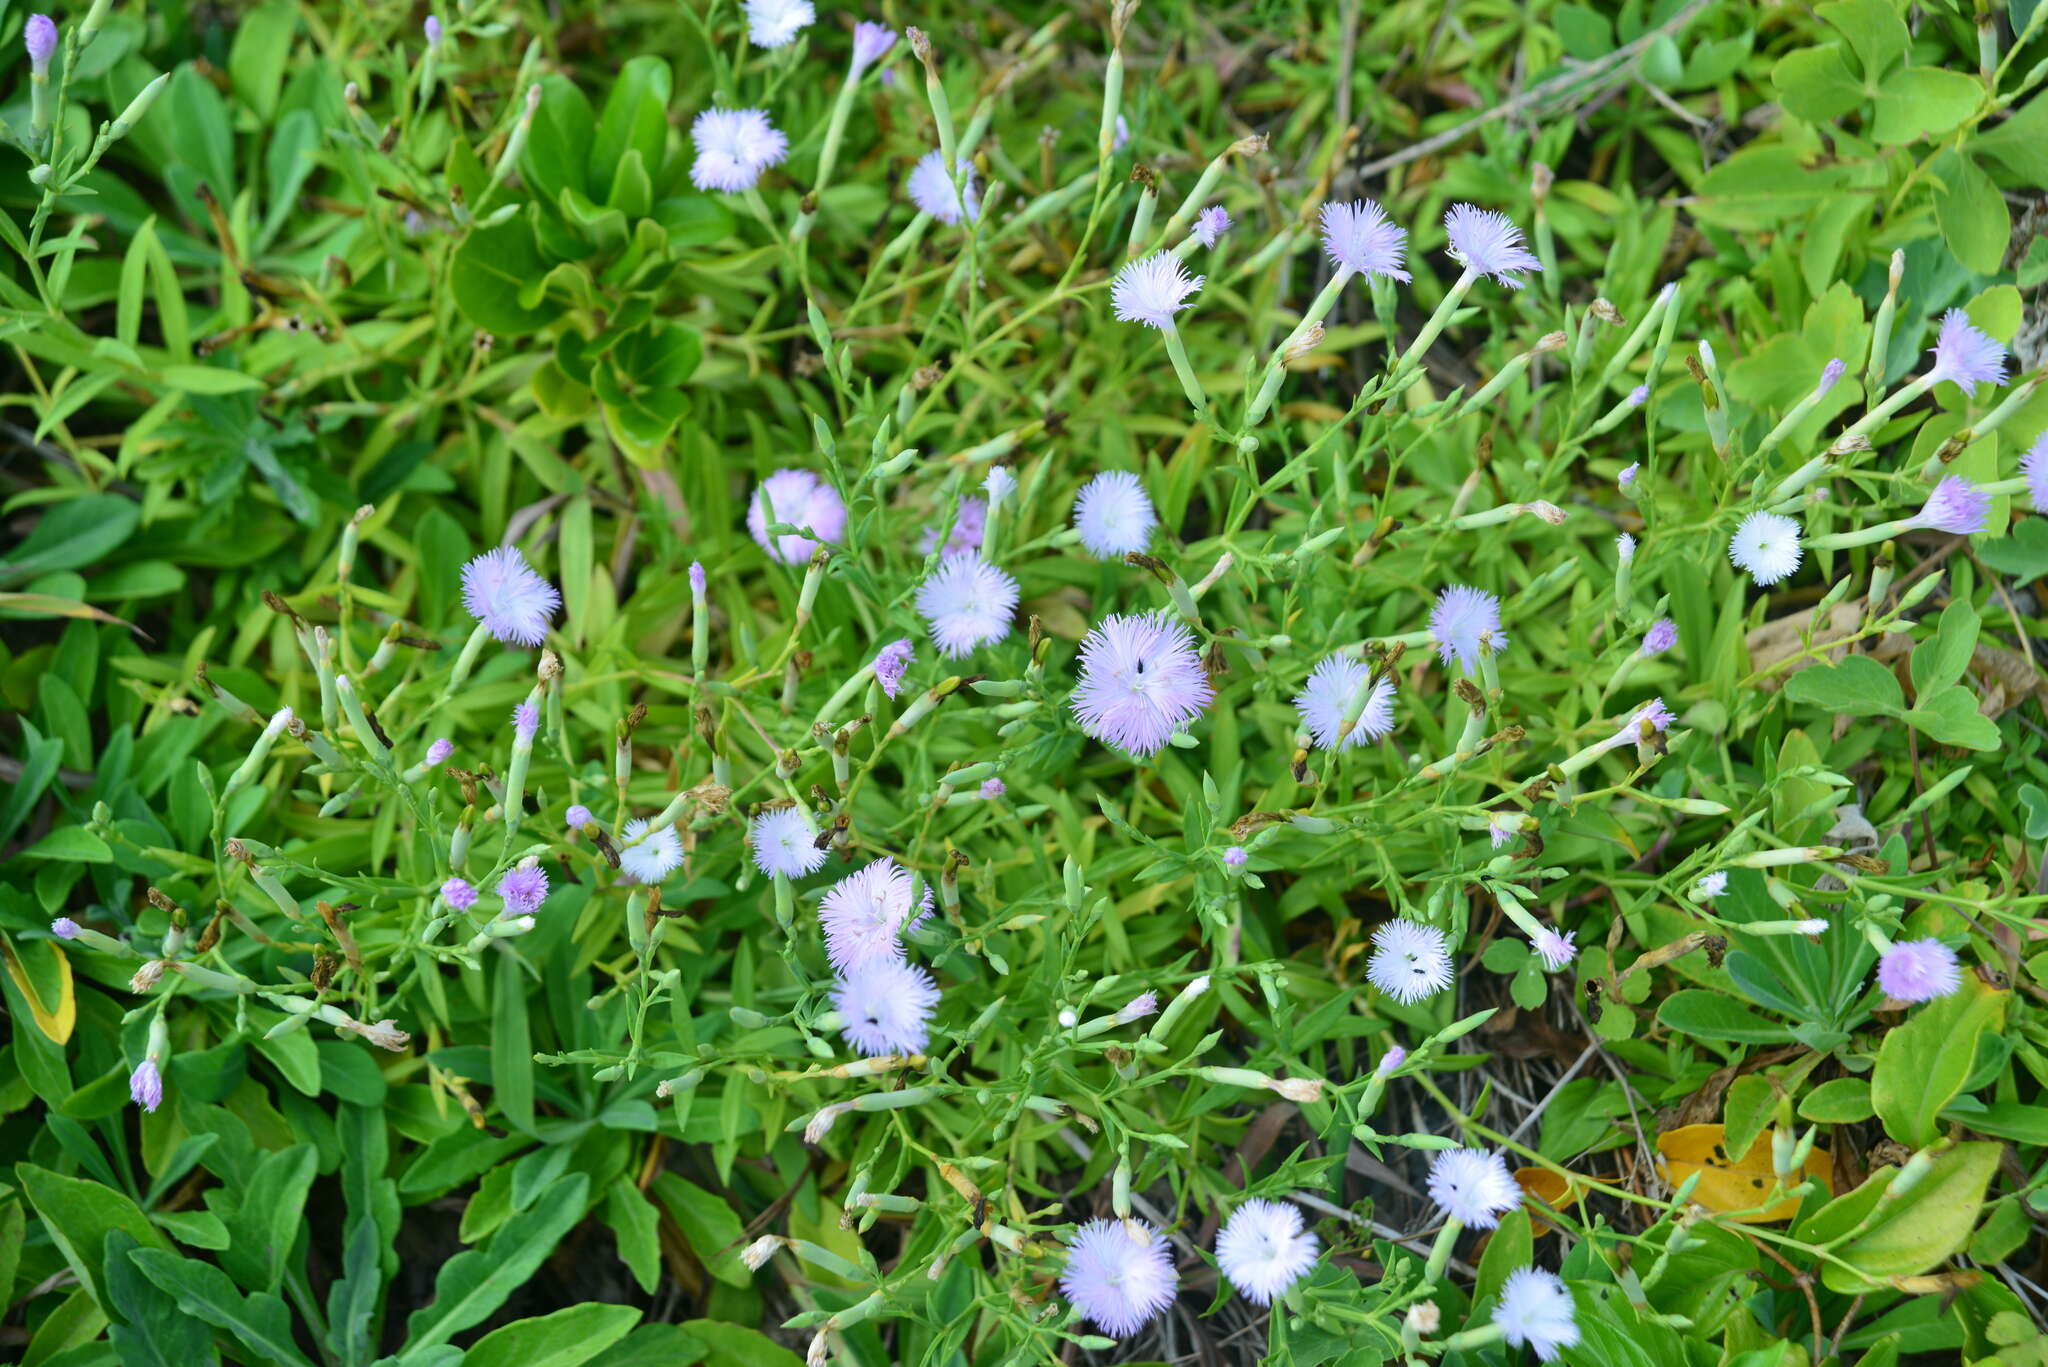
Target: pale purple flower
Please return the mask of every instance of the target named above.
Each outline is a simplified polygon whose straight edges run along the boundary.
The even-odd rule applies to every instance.
[[[801,807],[792,806],[763,810],[751,820],[749,837],[754,865],[764,874],[779,874],[793,879],[815,872],[827,859],[828,851],[819,844],[817,831],[808,812]]]
[[[700,598],[705,594],[707,583],[707,576],[703,564],[698,561],[692,561],[688,571],[688,581],[690,585],[693,597]]]
[[[1618,488],[1625,491],[1631,487],[1639,476],[1641,467],[1640,462],[1634,462],[1623,469],[1616,480]]]
[[[1376,1074],[1383,1078],[1390,1075],[1404,1064],[1408,1056],[1408,1051],[1402,1046],[1395,1044],[1389,1046],[1376,1066]]]
[[[1640,654],[1645,657],[1653,657],[1673,647],[1678,640],[1678,630],[1672,618],[1662,618],[1653,623],[1646,633],[1640,648]]]
[[[979,794],[983,800],[994,801],[1004,796],[1007,790],[1004,782],[998,778],[991,778],[986,780],[980,785]]]
[[[1322,243],[1327,256],[1340,270],[1372,276],[1381,275],[1406,283],[1412,278],[1404,268],[1407,233],[1391,222],[1378,202],[1366,199],[1347,203],[1329,202],[1322,205],[1319,213]]]
[[[1748,572],[1759,585],[1776,584],[1794,573],[1801,563],[1803,552],[1800,542],[1801,528],[1794,518],[1775,513],[1760,511],[1746,517],[1732,537],[1728,552],[1731,562],[1738,568]]]
[[[1316,748],[1328,750],[1362,746],[1390,734],[1394,727],[1394,681],[1390,675],[1373,684],[1354,725],[1347,735],[1343,731],[1343,719],[1372,674],[1370,668],[1362,661],[1339,652],[1326,657],[1313,670],[1300,693],[1292,701]]]
[[[1649,396],[1649,388],[1647,384],[1639,384],[1630,391],[1624,400],[1631,409],[1642,407],[1646,403]]]
[[[918,905],[911,873],[884,856],[838,882],[824,895],[818,912],[828,957],[836,972],[844,976],[882,961],[904,958],[900,935]],[[931,894],[928,885],[924,890],[922,911],[930,911]]]
[[[502,643],[535,646],[544,642],[548,627],[562,600],[558,590],[531,567],[516,547],[500,546],[475,557],[465,564],[461,576],[465,609]]]
[[[1018,582],[1005,572],[971,554],[946,557],[917,590],[916,605],[929,624],[929,636],[942,655],[953,658],[963,657],[978,646],[999,641],[1008,635],[1019,596]]]
[[[836,542],[844,531],[846,508],[837,490],[808,469],[784,468],[761,480],[749,502],[747,521],[750,534],[771,559],[790,566],[809,562],[821,542]],[[785,533],[771,537],[768,528],[776,523],[794,527],[810,534]]]
[[[1637,541],[1632,535],[1626,532],[1617,534],[1615,545],[1619,562],[1623,564],[1628,564],[1632,562],[1637,548]]]
[[[540,715],[537,705],[529,701],[524,701],[516,705],[512,713],[512,719],[517,739],[530,743],[537,731],[540,723]]]
[[[1319,1247],[1318,1236],[1305,1228],[1300,1209],[1290,1204],[1257,1198],[1245,1201],[1233,1211],[1216,1238],[1215,1249],[1219,1268],[1232,1284],[1254,1303],[1265,1306],[1308,1274],[1315,1265]]]
[[[884,25],[861,20],[856,24],[853,34],[851,66],[851,75],[855,76],[890,53],[898,38],[896,31]]]
[[[2020,463],[2021,471],[2027,482],[2030,500],[2037,513],[2048,513],[2048,431],[2044,431],[2022,457]]]
[[[1952,534],[1965,535],[1981,533],[1987,525],[1991,502],[1990,496],[1967,478],[1949,474],[1940,480],[1913,521],[1919,526]]]
[[[594,813],[586,806],[580,803],[570,805],[565,815],[566,824],[573,830],[580,830],[594,823],[595,819]]]
[[[475,887],[466,880],[458,876],[450,876],[440,887],[439,891],[442,900],[452,911],[466,911],[475,905],[479,895]]]
[[[1675,718],[1660,696],[1634,711],[1606,744],[1611,747],[1637,742],[1641,737],[1641,724],[1647,721],[1656,733],[1665,733]]]
[[[1127,145],[1131,136],[1130,131],[1126,118],[1120,112],[1115,121],[1112,143],[1112,152],[1121,152]]]
[[[443,37],[443,26],[437,16],[429,14],[424,22],[423,29],[425,40],[430,49],[439,47]]]
[[[1503,214],[1463,203],[1452,206],[1444,216],[1444,226],[1449,238],[1448,254],[1472,276],[1487,275],[1509,288],[1520,289],[1527,283],[1516,276],[1518,272],[1542,270],[1541,262],[1524,247],[1520,229]]]
[[[1169,1306],[1176,1297],[1178,1281],[1167,1239],[1151,1225],[1133,1220],[1094,1219],[1079,1227],[1068,1242],[1068,1256],[1060,1281],[1062,1291],[1073,1306],[1110,1337],[1130,1337]]]
[[[1499,1154],[1491,1151],[1461,1148],[1438,1151],[1433,1159],[1427,1183],[1428,1195],[1452,1218],[1468,1228],[1489,1229],[1496,1227],[1500,1215],[1519,1206],[1522,1193]]]
[[[57,26],[47,14],[32,14],[27,19],[24,30],[24,43],[34,73],[47,74],[48,68],[58,45],[59,37]]]
[[[987,505],[981,498],[968,497],[961,500],[941,553],[947,556],[977,552],[981,547],[986,529]],[[938,527],[926,526],[919,542],[920,553],[928,554],[938,547]]]
[[[811,0],[746,0],[743,7],[748,24],[749,39],[754,46],[771,49],[786,46],[805,28],[815,21],[815,10]]]
[[[53,935],[60,939],[67,940],[75,939],[81,931],[81,926],[74,919],[67,917],[59,917],[51,922],[50,928]]]
[[[1222,856],[1223,863],[1227,866],[1233,868],[1242,868],[1248,861],[1248,852],[1241,846],[1233,845],[1226,848]]]
[[[509,916],[530,915],[536,913],[548,894],[549,884],[545,871],[535,864],[521,863],[503,876],[497,886],[497,891],[504,904],[505,914]]]
[[[970,222],[978,217],[980,205],[974,168],[971,162],[965,165],[957,189],[941,150],[935,149],[926,153],[913,167],[906,180],[906,191],[918,211],[948,226],[957,225],[964,216]]]
[[[1455,658],[1469,671],[1476,670],[1482,646],[1498,654],[1508,643],[1500,624],[1500,603],[1495,595],[1473,587],[1459,585],[1444,589],[1438,596],[1430,616],[1430,630],[1437,644],[1440,661],[1447,665]]]
[[[1951,381],[1972,395],[1981,383],[2002,384],[2006,377],[2006,348],[1974,325],[1962,308],[1952,308],[1943,313],[1935,347],[1930,349],[1935,359],[1928,376],[1937,381]]]
[[[1202,714],[1214,693],[1196,650],[1192,634],[1183,623],[1163,612],[1135,615],[1113,615],[1100,622],[1081,642],[1079,679],[1069,702],[1085,734],[1141,758],[1159,752],[1174,734]]]
[[[696,151],[691,170],[692,183],[701,191],[740,192],[754,187],[762,171],[780,163],[788,153],[788,141],[761,110],[712,108],[700,112],[693,122],[691,136]]]
[[[1098,558],[1115,558],[1146,549],[1157,520],[1155,509],[1139,477],[1131,472],[1111,471],[1097,475],[1079,490],[1074,506],[1073,523],[1084,546]]]
[[[1204,247],[1213,249],[1221,238],[1233,225],[1233,219],[1222,205],[1211,205],[1198,215],[1193,226],[1193,234]]]
[[[650,885],[660,882],[682,864],[684,855],[680,835],[671,823],[652,829],[650,818],[633,818],[623,826],[623,841],[618,852],[622,871],[640,883]]]
[[[441,765],[452,755],[454,747],[451,740],[444,738],[438,738],[431,743],[425,753],[423,762],[429,767]]]
[[[1844,361],[1839,358],[1831,358],[1825,366],[1812,398],[1816,400],[1825,396],[1837,385],[1847,372],[1847,367]]]
[[[1159,252],[1139,260],[1129,262],[1118,271],[1111,284],[1111,298],[1114,316],[1121,321],[1136,322],[1162,330],[1173,327],[1175,314],[1186,307],[1189,297],[1200,290],[1206,278],[1202,276],[1190,276],[1179,259],[1167,252]]]
[[[1696,900],[1712,900],[1724,895],[1730,878],[1726,871],[1717,870],[1702,876],[1695,885],[1694,892]]]
[[[1936,938],[1897,941],[1880,955],[1877,972],[1879,987],[1890,997],[1905,1003],[1918,1003],[1949,995],[1960,987],[1962,979],[1958,960],[1954,951]]]
[[[1132,999],[1116,1012],[1116,1020],[1121,1024],[1130,1024],[1155,1014],[1158,1008],[1158,998],[1155,992],[1147,991]]]
[[[1452,970],[1446,937],[1440,929],[1400,918],[1383,923],[1372,935],[1374,947],[1367,966],[1367,978],[1376,988],[1404,1004],[1412,1004],[1451,986]]]
[[[1560,1350],[1580,1343],[1580,1331],[1575,1321],[1575,1305],[1570,1292],[1556,1273],[1527,1265],[1511,1272],[1502,1284],[1499,1299],[1491,1315],[1492,1322],[1500,1327],[1508,1344],[1517,1348],[1529,1346],[1543,1363],[1557,1360]]]
[[[1492,848],[1499,849],[1509,844],[1522,827],[1522,813],[1516,810],[1488,811],[1485,816],[1488,836]]]
[[[160,1070],[155,1058],[146,1058],[131,1072],[130,1089],[132,1102],[149,1112],[154,1112],[161,1104],[163,1097],[163,1084]]]
[[[879,651],[872,664],[874,676],[887,697],[893,700],[898,696],[904,675],[914,653],[914,643],[905,637],[886,645]]]
[[[1531,939],[1531,946],[1548,971],[1555,972],[1566,966],[1576,958],[1578,951],[1573,942],[1575,937],[1574,932],[1559,932],[1549,927],[1539,927],[1538,931]]]
[[[841,1017],[841,1035],[862,1055],[872,1057],[896,1054],[910,1055],[923,1052],[929,1041],[929,1021],[941,997],[936,981],[923,968],[895,960],[883,960],[865,966],[837,982],[831,993],[832,1005]]]

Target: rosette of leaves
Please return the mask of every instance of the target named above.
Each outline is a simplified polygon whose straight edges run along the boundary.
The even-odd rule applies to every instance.
[[[669,151],[672,68],[663,58],[639,55],[622,67],[599,113],[572,80],[547,76],[520,165],[526,202],[500,223],[489,221],[501,204],[518,202],[519,190],[488,190],[488,171],[458,149],[450,177],[477,208],[478,223],[454,256],[452,283],[457,304],[473,324],[500,339],[544,336],[552,348],[533,380],[535,399],[549,416],[566,422],[599,413],[612,440],[637,464],[656,464],[689,404],[683,387],[695,370],[702,350],[696,332],[655,315],[685,249],[724,238],[732,226],[727,210],[689,185],[687,156]]]

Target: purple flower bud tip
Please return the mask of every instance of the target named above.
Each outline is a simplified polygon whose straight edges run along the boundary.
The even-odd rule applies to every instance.
[[[1407,1051],[1402,1046],[1392,1045],[1383,1055],[1376,1069],[1379,1076],[1384,1077],[1390,1074],[1401,1066],[1407,1058]]]
[[[443,763],[452,755],[454,747],[451,740],[444,738],[438,738],[430,744],[425,757],[425,763],[430,766],[437,766]]]
[[[593,823],[594,815],[587,806],[580,804],[574,804],[568,808],[566,815],[566,822],[573,829],[581,829]]]
[[[1825,395],[1846,375],[1847,365],[1839,358],[1832,358],[1825,366],[1815,395],[1816,399]]]
[[[429,15],[424,22],[424,31],[426,42],[430,48],[438,47],[442,41],[443,29],[440,21],[437,16]]]
[[[77,922],[67,917],[61,917],[51,921],[51,932],[57,937],[64,940],[71,940],[77,938],[81,928]]]
[[[132,1101],[146,1111],[153,1112],[160,1106],[163,1096],[162,1076],[155,1059],[145,1059],[132,1073],[130,1083]]]
[[[1235,869],[1244,866],[1248,860],[1248,853],[1242,846],[1232,845],[1225,850],[1222,857],[1224,864]]]
[[[705,593],[707,581],[706,572],[701,562],[693,561],[689,568],[688,575],[693,596],[702,597]]]
[[[1647,384],[1638,384],[1628,395],[1626,401],[1630,407],[1635,408],[1641,407],[1646,403],[1649,396],[1649,389]]]
[[[1617,479],[1618,488],[1626,490],[1633,485],[1640,473],[1640,461],[1630,464],[1621,471]]]
[[[38,73],[45,73],[58,45],[58,30],[53,20],[48,15],[34,14],[27,19],[24,31],[24,43],[34,71]]]
[[[522,702],[515,707],[512,717],[516,733],[521,737],[529,739],[538,731],[540,719],[538,706],[530,702]]]
[[[1654,623],[1645,634],[1640,653],[1646,657],[1657,655],[1670,648],[1677,642],[1678,632],[1673,619],[1663,618]]]
[[[1003,796],[1006,791],[1006,786],[1002,780],[997,778],[989,778],[980,787],[980,796],[986,800],[994,800]]]
[[[460,877],[450,877],[441,885],[440,892],[442,899],[453,911],[465,911],[474,906],[478,898],[478,893],[472,885]]]

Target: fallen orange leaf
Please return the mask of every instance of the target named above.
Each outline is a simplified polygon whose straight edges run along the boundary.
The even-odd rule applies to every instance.
[[[1529,1203],[1533,1235],[1540,1238],[1556,1228],[1543,1216],[1542,1207],[1561,1212],[1577,1204],[1584,1193],[1578,1182],[1548,1168],[1529,1167],[1515,1170],[1512,1175],[1526,1196],[1542,1204]]]
[[[1739,1223],[1770,1223],[1790,1219],[1799,1209],[1798,1197],[1787,1197],[1759,1210],[1760,1204],[1776,1183],[1769,1131],[1759,1135],[1740,1158],[1731,1159],[1724,1148],[1725,1128],[1719,1124],[1700,1124],[1676,1128],[1657,1137],[1660,1175],[1675,1188],[1697,1172],[1701,1175],[1690,1197],[1696,1204]],[[1802,1171],[1832,1191],[1832,1159],[1829,1153],[1816,1149],[1809,1155]]]

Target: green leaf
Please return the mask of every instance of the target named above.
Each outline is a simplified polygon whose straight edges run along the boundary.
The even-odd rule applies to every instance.
[[[228,58],[228,71],[237,98],[253,110],[266,125],[276,114],[279,91],[290,66],[288,59],[297,24],[299,8],[295,0],[271,0],[241,14]]]
[[[457,249],[451,267],[450,282],[457,305],[472,324],[500,338],[512,338],[531,334],[554,320],[562,311],[562,304],[545,293],[529,306],[519,301],[522,287],[545,276],[551,265],[535,246],[530,214],[521,214],[502,224],[472,231]]]
[[[132,1252],[130,1258],[149,1280],[175,1298],[184,1311],[232,1335],[260,1362],[282,1367],[311,1367],[293,1342],[291,1315],[279,1297],[265,1293],[242,1297],[226,1273],[211,1265],[152,1248],[141,1248]]]
[[[288,1083],[303,1095],[318,1096],[322,1088],[321,1056],[308,1030],[295,1030],[273,1038],[259,1037],[251,1041],[258,1052],[275,1065]]]
[[[115,1230],[123,1231],[145,1250],[168,1250],[168,1242],[136,1204],[120,1192],[96,1182],[65,1176],[32,1164],[21,1163],[14,1170],[25,1194],[42,1218],[42,1224],[85,1290],[104,1308],[109,1304],[102,1281],[106,1241]]]
[[[2016,520],[2007,537],[1985,541],[1976,551],[1985,566],[2023,582],[2030,582],[2048,573],[2048,519],[2036,517]]]
[[[1683,989],[1666,998],[1656,1016],[1662,1025],[1678,1034],[1719,1041],[1741,1043],[1785,1043],[1793,1038],[1790,1028],[1769,1021],[1717,992],[1697,989]]]
[[[96,494],[70,500],[45,511],[33,530],[10,551],[0,551],[0,584],[20,583],[55,571],[76,569],[102,562],[128,539],[140,522],[141,506],[130,499],[111,494]]]
[[[1904,714],[1904,719],[1939,743],[1986,751],[1998,749],[2002,743],[1996,724],[1981,714],[1976,696],[1963,685],[1953,685],[1923,701],[1920,706]]]
[[[1916,646],[1911,654],[1910,673],[1916,694],[1922,696],[1939,691],[1961,678],[1972,657],[1981,621],[1974,609],[1967,601],[1956,599],[1943,610],[1934,635]]]
[[[1723,1119],[1725,1152],[1742,1156],[1747,1153],[1769,1123],[1775,1107],[1776,1090],[1769,1078],[1753,1074],[1739,1077],[1730,1084],[1724,1099]]]
[[[1989,276],[1999,272],[2011,237],[2011,218],[2002,194],[1989,175],[1972,159],[1949,148],[1937,156],[1930,171],[1936,183],[1934,200],[1937,222],[1952,253],[1961,264],[1976,274]]]
[[[643,53],[630,59],[617,72],[588,154],[592,173],[588,187],[594,199],[609,202],[612,183],[619,164],[628,151],[637,151],[646,176],[658,177],[662,166],[668,130],[668,106],[673,96],[673,74],[667,59]]]
[[[1863,75],[1873,82],[1880,77],[1907,52],[1912,39],[1895,0],[1833,0],[1817,7],[1815,13],[1842,34],[1856,56]]]
[[[659,1211],[638,1189],[629,1177],[621,1176],[608,1192],[603,1219],[614,1231],[621,1258],[643,1290],[651,1294],[658,1285],[661,1267],[659,1241]]]
[[[1973,155],[1991,158],[2027,185],[2048,184],[2048,93],[2036,96],[2003,122],[1986,125],[1964,145]]]
[[[688,1244],[716,1279],[735,1286],[751,1286],[752,1276],[737,1256],[745,1231],[739,1218],[719,1196],[670,1172],[659,1174],[652,1185],[652,1195],[682,1231]]]
[[[302,1229],[304,1204],[317,1167],[317,1149],[311,1144],[301,1144],[262,1156],[251,1173],[241,1199],[232,1211],[223,1213],[219,1204],[210,1203],[228,1226],[230,1241],[220,1256],[221,1265],[247,1289],[258,1292],[275,1292],[282,1283],[287,1260]]]
[[[498,956],[491,1034],[491,1073],[495,1105],[508,1122],[519,1130],[531,1133],[534,1125],[534,1091],[533,1048],[529,1029],[524,970],[514,955]]]
[[[1801,1100],[1798,1109],[1799,1116],[1815,1123],[1832,1124],[1855,1124],[1871,1118],[1875,1113],[1871,1103],[1869,1080],[1844,1076],[1818,1085]]]
[[[1822,1280],[1830,1290],[1850,1295],[1890,1289],[1888,1279],[1915,1276],[1930,1271],[1961,1249],[1975,1226],[1989,1182],[1996,1170],[2003,1145],[1995,1142],[1965,1142],[1936,1156],[1927,1175],[1908,1191],[1893,1197],[1888,1190],[1902,1169],[1887,1167],[1874,1174],[1863,1186],[1827,1204],[1799,1229],[1800,1238],[1815,1242],[1835,1239],[1862,1224],[1861,1230],[1832,1251],[1848,1268],[1831,1260],[1822,1264]]]
[[[642,1312],[631,1306],[585,1303],[542,1316],[518,1320],[490,1332],[469,1348],[463,1367],[579,1367],[623,1337],[639,1320]]]
[[[175,1298],[144,1277],[129,1257],[139,1246],[125,1230],[114,1230],[106,1241],[105,1279],[113,1321],[108,1333],[124,1367],[199,1367],[219,1361],[211,1335],[199,1319],[183,1311]]]
[[[225,99],[196,66],[187,64],[176,71],[160,99],[166,108],[161,117],[166,126],[176,129],[174,162],[190,168],[223,206],[234,204],[236,193],[231,117]]]
[[[574,82],[561,75],[550,74],[541,78],[542,97],[534,116],[521,164],[524,177],[544,204],[556,204],[565,188],[588,194],[597,128],[588,100]],[[607,184],[612,169],[609,163],[602,168]]]
[[[583,1214],[589,1187],[588,1176],[576,1172],[553,1186],[533,1208],[515,1215],[484,1245],[460,1253],[443,1265],[436,1281],[434,1301],[411,1314],[407,1327],[407,1342],[413,1350],[446,1342],[454,1335],[483,1321],[529,1278]]]
[[[1488,1238],[1472,1294],[1473,1305],[1479,1306],[1498,1294],[1502,1285],[1511,1273],[1530,1264],[1533,1250],[1533,1232],[1530,1218],[1526,1208],[1519,1207],[1502,1217],[1495,1232]]]
[[[683,1332],[705,1345],[704,1367],[801,1367],[802,1360],[758,1331],[737,1325],[707,1320],[686,1321],[680,1326]]]
[[[1883,79],[1876,101],[1876,114],[1870,130],[1873,139],[1883,145],[1905,144],[1953,130],[1978,109],[1985,97],[1985,88],[1975,75],[1937,68],[1907,66]]]
[[[703,1341],[673,1322],[641,1325],[592,1362],[591,1367],[690,1367],[701,1362],[707,1350]]]
[[[1788,113],[1811,122],[1828,122],[1860,106],[1866,97],[1863,85],[1849,69],[1839,44],[1829,44],[1791,51],[1772,69],[1772,80]]]
[[[2018,795],[2027,812],[2025,831],[2026,838],[2031,841],[2040,841],[2048,838],[2048,794],[2035,784],[2025,784],[2020,787]]]
[[[2007,995],[1966,974],[1962,988],[1923,1006],[1910,1020],[1885,1034],[1871,1078],[1871,1102],[1891,1138],[1916,1149],[1928,1145],[1940,1134],[1938,1115],[1961,1090],[1973,1066],[1978,1036],[2003,1021]]]
[[[355,1220],[346,1242],[342,1275],[330,1287],[327,1308],[330,1341],[345,1367],[362,1367],[373,1358],[376,1349],[369,1330],[376,1312],[382,1283],[378,1228],[372,1220]]]
[[[1895,715],[1903,710],[1903,692],[1895,676],[1884,666],[1866,656],[1849,656],[1837,665],[1809,667],[1793,675],[1786,684],[1785,694],[1794,701],[1814,705],[1832,713],[1856,716]]]

